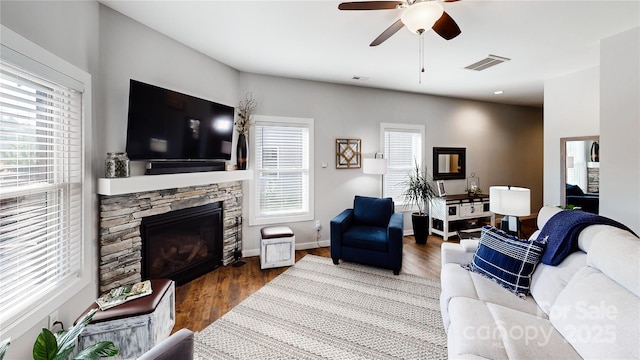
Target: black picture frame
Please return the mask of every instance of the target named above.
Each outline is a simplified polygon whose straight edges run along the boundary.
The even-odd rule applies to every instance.
[[[466,179],[466,148],[452,147],[433,147],[433,180],[439,180]],[[458,164],[450,163],[447,166],[443,161],[451,160],[453,159]],[[443,170],[444,167],[448,167],[450,169]]]

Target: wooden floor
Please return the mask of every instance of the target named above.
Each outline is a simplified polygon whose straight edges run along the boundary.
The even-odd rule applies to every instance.
[[[173,332],[183,328],[187,328],[193,331],[200,331],[230,310],[235,306],[288,268],[280,268],[260,270],[259,257],[243,258],[245,265],[239,267],[227,266],[221,267],[186,284],[176,287],[176,321]],[[441,265],[440,250],[443,240],[437,236],[429,236],[427,244],[422,245],[416,244],[413,236],[406,236],[404,240],[402,272],[417,275],[423,277],[439,278]],[[313,249],[296,251],[296,261],[308,254],[330,257],[330,247]],[[522,223],[523,237],[528,237],[535,229],[535,221]],[[448,242],[459,242],[455,237]]]

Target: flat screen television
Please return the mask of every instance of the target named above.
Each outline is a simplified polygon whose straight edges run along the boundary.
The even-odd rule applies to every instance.
[[[140,82],[132,79],[130,84],[126,152],[131,160],[196,162],[194,161],[217,161],[230,160],[232,144],[234,111],[232,107]]]

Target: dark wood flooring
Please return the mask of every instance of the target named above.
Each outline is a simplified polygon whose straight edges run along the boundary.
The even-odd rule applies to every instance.
[[[288,268],[280,268],[260,270],[259,257],[243,258],[245,265],[239,267],[227,266],[221,267],[186,284],[176,287],[176,322],[174,328],[174,332],[182,328],[187,328],[193,331],[200,331],[230,310],[235,306]],[[440,249],[443,241],[439,236],[429,236],[427,244],[416,244],[413,236],[406,236],[404,242],[402,272],[424,277],[439,278],[441,265]],[[330,257],[330,247],[312,249],[296,251],[296,261],[308,254]],[[529,237],[535,230],[535,219],[523,221],[522,227],[523,237]],[[455,237],[448,242],[459,242]]]

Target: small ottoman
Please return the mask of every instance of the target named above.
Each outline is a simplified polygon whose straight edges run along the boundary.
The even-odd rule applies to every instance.
[[[85,328],[78,338],[78,349],[83,349],[100,341],[112,341],[119,349],[120,353],[111,359],[135,359],[169,336],[175,323],[175,282],[169,279],[151,280],[152,294],[133,300],[106,310],[96,312],[92,320]],[[77,321],[89,311],[99,306],[95,303],[84,311]]]
[[[261,234],[260,261],[262,269],[287,266],[292,266],[295,262],[295,236],[292,230],[287,226],[274,226],[270,227],[265,227],[260,230]]]

